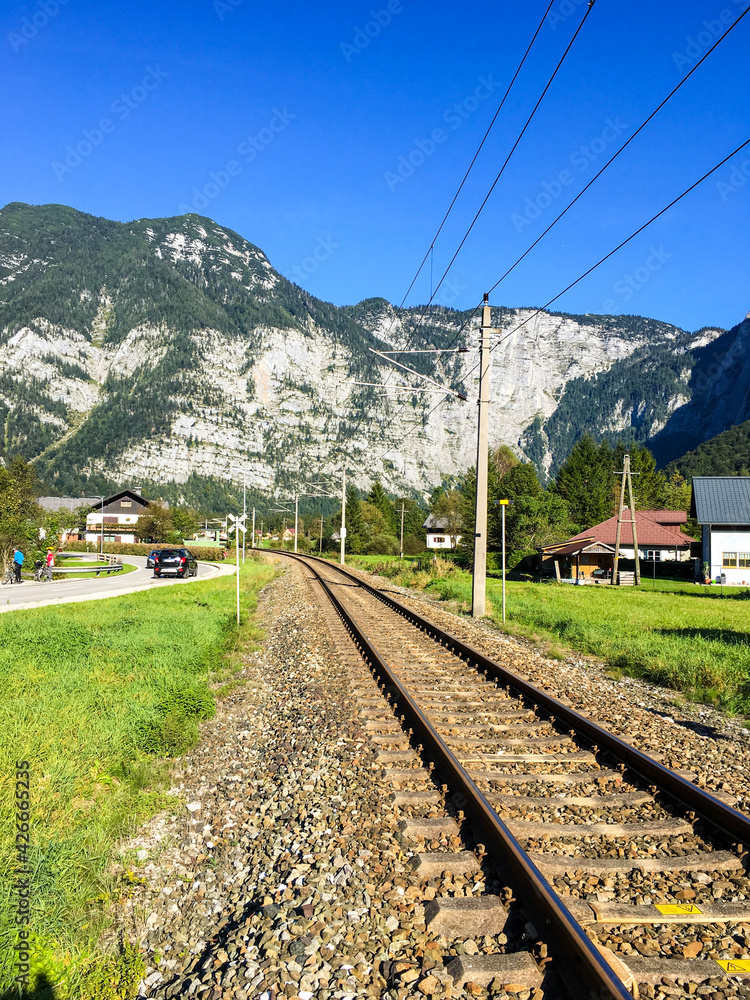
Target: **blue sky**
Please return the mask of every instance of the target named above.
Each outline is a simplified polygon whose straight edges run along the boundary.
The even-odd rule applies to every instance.
[[[251,0],[134,0],[125,6],[106,0],[38,0],[20,6],[9,0],[0,14],[3,153],[0,169],[0,202],[61,203],[116,220],[177,215],[192,207],[261,247],[276,268],[318,296],[340,305],[378,295],[400,302],[548,2],[387,0],[261,5]],[[705,52],[720,29],[736,22],[749,0],[688,0],[666,4],[599,0],[436,300],[460,308],[471,308]],[[494,305],[542,305],[750,135],[746,56],[750,42],[749,14],[654,121],[516,271],[492,295]],[[731,327],[750,310],[750,147],[555,305],[569,312],[637,313],[693,329],[710,324]],[[441,274],[587,7],[584,0],[558,0],[434,251],[434,276]],[[424,303],[430,296],[430,267],[418,279],[410,303]]]

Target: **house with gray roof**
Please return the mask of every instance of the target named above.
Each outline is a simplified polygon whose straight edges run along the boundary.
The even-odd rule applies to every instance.
[[[426,549],[455,549],[461,540],[461,534],[450,535],[450,525],[447,519],[442,519],[437,517],[431,513],[424,522],[422,526],[426,532]]]
[[[717,581],[724,575],[728,585],[750,585],[750,477],[706,477],[693,477],[692,487],[691,514],[702,527],[702,564],[708,565],[710,578]]]

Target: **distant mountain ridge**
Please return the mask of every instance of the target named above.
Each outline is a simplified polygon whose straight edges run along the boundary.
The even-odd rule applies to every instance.
[[[669,463],[666,469],[668,474],[678,470],[687,480],[693,476],[750,476],[750,419],[720,434]]]
[[[445,347],[454,342],[471,347],[469,354],[440,355],[433,377],[475,398],[476,320],[463,329],[470,314],[430,306],[416,336],[413,331],[421,309],[397,310],[378,297],[345,308],[322,302],[279,274],[259,248],[211,220],[194,215],[120,223],[87,215],[66,206],[11,203],[0,212],[0,460],[18,453],[33,461],[50,489],[80,492],[92,476],[111,482],[190,483],[243,477],[258,491],[288,490],[308,476],[347,468],[358,484],[367,488],[377,475],[391,491],[432,489],[444,477],[459,474],[475,461],[476,406],[450,399],[435,409],[435,396],[407,395],[398,400],[347,383],[385,378],[368,348]],[[493,307],[493,323],[509,331],[525,324],[493,352],[492,444],[507,443],[545,471],[554,470],[585,431],[653,443],[663,463],[732,425],[733,416],[748,419],[747,323],[727,332],[713,328],[693,333],[642,317],[578,316]],[[416,358],[426,372],[435,362]],[[731,400],[721,403],[731,382]]]

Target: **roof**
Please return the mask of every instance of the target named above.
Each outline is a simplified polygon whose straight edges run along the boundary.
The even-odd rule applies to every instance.
[[[149,506],[149,501],[134,490],[125,489],[103,499],[103,505],[105,508],[126,497],[128,497],[145,506]],[[92,510],[100,510],[102,506],[102,502],[99,497],[95,497],[91,505]],[[168,507],[169,505],[165,503],[163,505]]]
[[[593,540],[590,537],[585,539],[577,541],[569,541],[556,546],[543,547],[541,550],[544,557],[555,558],[559,556],[573,555],[585,552],[591,552],[597,554],[614,554],[614,546],[610,546],[600,542]]]
[[[689,548],[691,539],[672,527],[665,526],[653,519],[654,512],[635,511],[635,514],[639,548]],[[617,515],[582,532],[567,541],[574,542],[594,539],[599,542],[612,546],[616,545]],[[633,547],[632,524],[627,520],[622,523],[621,546]],[[624,513],[629,519],[629,510]]]
[[[443,519],[435,517],[435,515],[431,513],[423,523],[422,527],[431,533],[447,533],[448,529],[447,521]]]
[[[98,497],[56,497],[38,497],[37,502],[43,509],[51,511],[56,511],[62,508],[73,511],[80,507],[85,506],[90,507],[94,505],[98,506],[100,502]]]
[[[701,524],[724,525],[750,525],[750,477],[694,477],[692,483],[691,515]]]
[[[683,511],[661,510],[644,510],[643,513],[658,523],[666,526],[673,525],[677,526],[686,524],[688,520],[688,513]]]

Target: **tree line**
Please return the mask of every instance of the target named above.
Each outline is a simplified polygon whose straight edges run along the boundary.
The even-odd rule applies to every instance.
[[[626,445],[613,446],[606,440],[599,442],[587,435],[576,443],[554,479],[545,489],[532,463],[522,461],[506,445],[490,450],[488,485],[488,551],[499,552],[502,544],[501,500],[506,500],[506,551],[518,559],[540,547],[563,540],[616,514]],[[425,503],[412,496],[392,496],[377,479],[368,492],[362,493],[353,485],[348,486],[346,511],[347,551],[353,554],[395,555],[400,552],[403,509],[403,550],[408,556],[425,552],[425,520],[431,513],[463,561],[471,561],[477,472],[471,467],[454,487],[437,487]],[[6,559],[15,544],[33,550],[56,544],[65,529],[84,528],[88,506],[75,511],[43,511],[36,502],[41,486],[34,468],[18,456],[6,468],[0,467],[0,558]],[[669,475],[657,469],[653,454],[643,445],[630,445],[629,452],[637,509],[689,509],[691,484],[675,469]],[[142,542],[175,544],[193,535],[205,517],[189,504],[152,502],[141,516],[135,533]],[[338,548],[341,523],[340,506],[333,500],[321,500],[318,511],[300,510],[298,547],[303,551],[320,547],[326,552]],[[261,505],[255,526],[264,518],[264,534],[283,535],[283,528],[293,528],[293,514],[263,515]]]

